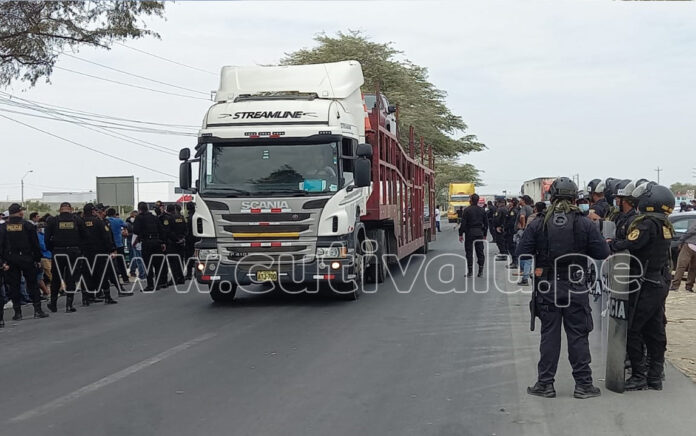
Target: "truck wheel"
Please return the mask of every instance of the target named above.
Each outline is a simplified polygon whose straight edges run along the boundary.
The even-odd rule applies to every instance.
[[[343,291],[336,293],[339,299],[346,301],[357,301],[362,293],[362,287],[365,268],[365,260],[364,255],[360,254],[356,256],[355,280],[344,284],[339,284],[338,290]]]
[[[217,303],[229,303],[233,301],[235,297],[236,293],[237,285],[229,282],[216,282],[209,285],[210,296],[213,301]]]
[[[370,265],[366,272],[368,280],[372,283],[380,283],[384,282],[386,274],[386,264],[383,256],[386,254],[386,236],[384,230],[376,230],[372,236],[377,245],[377,249],[372,254],[377,258],[375,264]]]

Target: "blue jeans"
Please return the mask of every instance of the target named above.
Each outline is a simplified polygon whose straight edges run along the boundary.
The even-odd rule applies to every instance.
[[[138,278],[141,279],[146,279],[146,268],[143,261],[142,256],[141,250],[139,250],[134,247],[132,247],[129,254],[130,254],[131,263],[130,272],[132,274],[134,274],[137,266],[139,275]]]
[[[522,270],[522,276],[523,280],[527,280],[531,278],[532,259],[528,258],[520,258],[519,263]]]

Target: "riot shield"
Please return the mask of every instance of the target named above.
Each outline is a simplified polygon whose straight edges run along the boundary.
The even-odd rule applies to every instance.
[[[624,393],[626,348],[628,326],[630,255],[627,251],[612,255],[605,263],[604,268],[607,272],[607,287],[610,292],[608,312],[608,328],[605,385],[607,389],[619,393]]]
[[[608,285],[609,277],[609,268],[601,268],[604,262],[598,263],[600,293],[598,291],[600,303],[600,325],[598,328],[601,333],[601,361],[606,361],[607,355],[608,340],[610,303],[611,297],[610,286]],[[601,228],[602,235],[606,239],[616,239],[616,226],[615,222],[609,221],[603,221]]]

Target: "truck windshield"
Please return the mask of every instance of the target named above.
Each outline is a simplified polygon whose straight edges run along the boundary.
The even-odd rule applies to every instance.
[[[455,194],[456,195],[452,195],[450,199],[452,201],[461,202],[465,202],[469,201],[470,197],[471,196],[467,195]]]
[[[274,143],[247,145],[228,145],[208,144],[201,167],[202,193],[218,193],[236,196],[245,195],[253,196],[259,194],[267,195],[295,193],[306,195],[338,191],[339,185],[337,143],[289,145]]]

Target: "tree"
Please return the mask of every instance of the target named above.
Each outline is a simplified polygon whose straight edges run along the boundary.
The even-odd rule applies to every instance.
[[[347,60],[356,60],[361,63],[365,80],[364,90],[374,90],[378,88],[389,98],[390,102],[399,105],[401,144],[407,143],[408,125],[414,125],[418,136],[422,136],[433,148],[434,155],[439,158],[452,158],[468,153],[485,149],[485,145],[479,142],[475,135],[465,134],[467,127],[461,117],[452,113],[445,103],[446,93],[428,81],[428,70],[400,57],[403,53],[395,49],[391,43],[379,43],[373,42],[359,32],[350,31],[346,33],[340,32],[334,37],[321,34],[314,38],[318,46],[289,53],[281,61],[281,65],[293,65],[335,62]],[[475,169],[469,165],[469,170],[476,173]]]
[[[680,183],[678,182],[671,185],[670,188],[673,193],[678,194],[678,193],[685,194],[686,192],[691,190],[696,191],[696,184]]]
[[[436,164],[435,169],[436,173],[435,184],[435,189],[436,203],[442,205],[448,203],[448,188],[450,183],[458,182],[473,183],[477,186],[481,186],[482,184],[479,178],[479,173],[472,165],[459,163],[454,159],[440,159]]]
[[[155,32],[148,30],[141,20],[143,16],[163,16],[164,2],[151,1],[7,1],[0,3],[0,85],[8,85],[14,80],[28,81],[33,87],[39,78],[45,77],[48,82],[60,53],[67,48],[73,49],[83,46],[110,48],[113,42],[150,36],[160,37]]]

